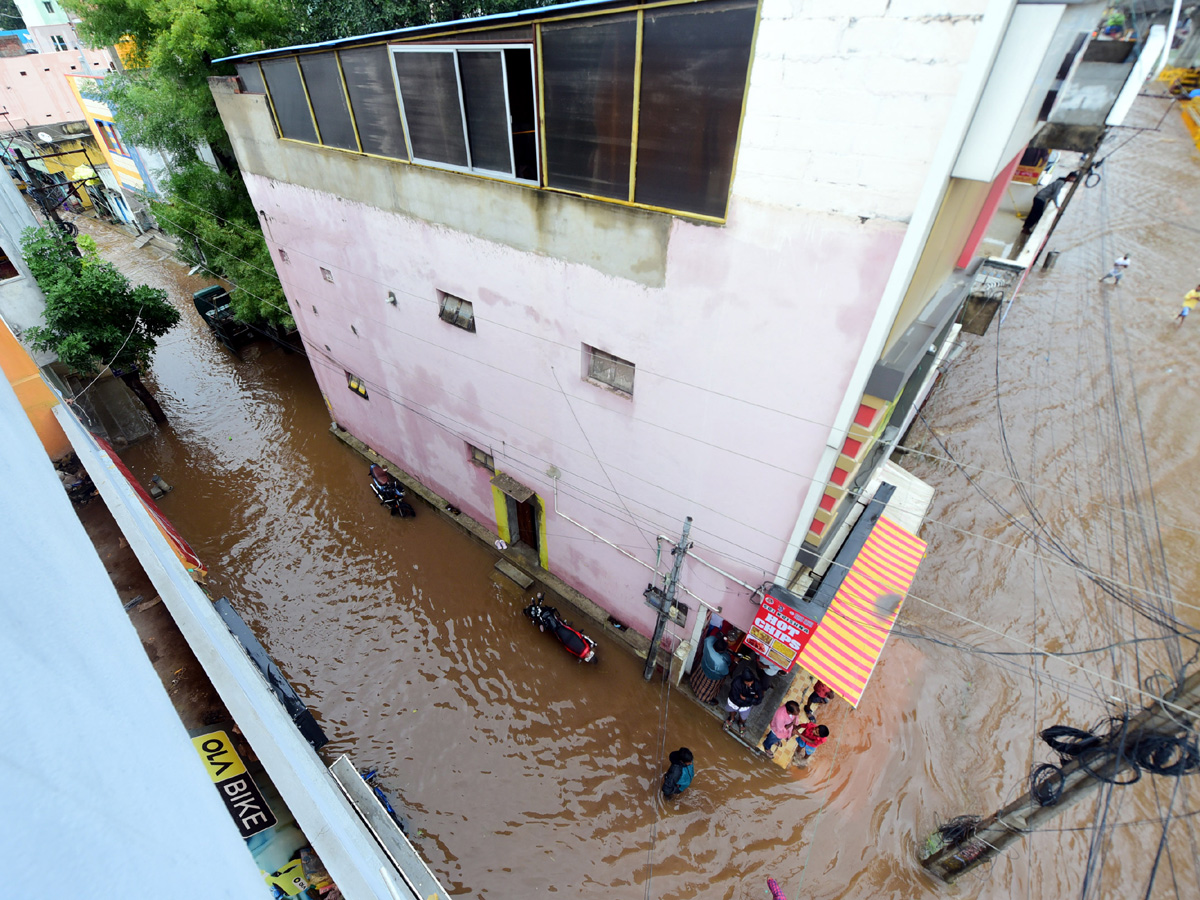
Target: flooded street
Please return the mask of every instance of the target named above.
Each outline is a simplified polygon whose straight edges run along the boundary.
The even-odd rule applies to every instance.
[[[1190,503],[1200,492],[1192,374],[1200,352],[1200,320],[1173,327],[1181,296],[1200,279],[1193,246],[1200,227],[1200,161],[1174,111],[1157,132],[1120,129],[1109,140],[1101,184],[1080,191],[1049,246],[1062,252],[1055,270],[1032,273],[1007,318],[982,337],[969,337],[908,437],[903,465],[938,489],[923,535],[930,550],[859,710],[835,703],[823,719],[834,735],[805,769],[780,770],[756,760],[687,696],[641,679],[642,662],[599,635],[599,666],[579,666],[521,615],[523,593],[492,574],[496,555],[424,505],[415,519],[390,519],[368,489],[365,461],[329,433],[330,417],[304,358],[258,342],[236,360],[208,334],[191,304],[190,293],[212,283],[93,221],[79,223],[133,280],[167,288],[184,321],[161,341],[150,379],[172,424],[121,455],[143,482],[158,473],[176,488],[159,505],[208,566],[210,591],[230,598],[322,722],[334,753],[347,752],[359,767],[376,766],[433,870],[454,893],[500,899],[571,892],[604,897],[759,898],[773,876],[790,898],[961,896],[987,898],[1072,896],[1081,894],[1092,837],[1090,801],[1057,819],[1054,831],[1040,832],[950,890],[935,885],[915,861],[918,845],[939,820],[963,813],[987,814],[1025,791],[1030,765],[1052,758],[1036,732],[1054,723],[1090,727],[1113,696],[1141,705],[1164,685],[1153,673],[1192,656],[1196,643],[1161,640],[1164,617],[1200,626],[1200,546]],[[1120,825],[1098,840],[1088,896],[1142,896],[1161,833],[1154,824]],[[1137,786],[1113,789],[1107,825],[1157,818],[1173,799],[1176,813],[1197,808],[1196,789],[1147,775]],[[1173,878],[1195,897],[1198,821],[1177,819],[1151,897],[1174,895]],[[668,752],[682,744],[696,754],[697,781],[673,806],[657,793]],[[1129,124],[1153,127],[1166,108],[1163,101],[1142,99]],[[1133,261],[1119,289],[1096,282],[1122,251]],[[1078,654],[1068,660],[1037,658],[1037,649]]]

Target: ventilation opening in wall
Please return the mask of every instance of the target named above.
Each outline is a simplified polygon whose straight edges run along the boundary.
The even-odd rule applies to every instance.
[[[472,303],[456,296],[439,291],[440,298],[439,307],[439,317],[444,321],[472,333],[476,332]]]
[[[495,473],[495,468],[494,457],[489,453],[475,446],[468,443],[467,446],[471,456],[471,461],[475,464],[484,468]]]
[[[583,348],[584,362],[584,378],[591,383],[608,388],[619,394],[631,398],[633,393],[635,368],[635,364],[604,351],[584,344]]]
[[[347,384],[350,390],[357,394],[365,399],[369,399],[367,389],[365,385],[359,377],[347,371],[346,372]]]
[[[320,270],[322,274],[323,279],[327,282],[334,283],[334,279],[331,270],[321,266]]]

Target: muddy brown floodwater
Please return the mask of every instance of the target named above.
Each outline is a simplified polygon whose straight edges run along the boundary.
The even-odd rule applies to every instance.
[[[367,489],[364,461],[328,433],[329,415],[304,359],[261,344],[236,361],[207,334],[189,302],[191,292],[210,283],[95,223],[83,223],[110,258],[137,280],[167,288],[185,317],[158,350],[152,378],[172,425],[122,455],[143,480],[156,472],[176,487],[160,504],[207,564],[214,593],[228,595],[320,718],[337,751],[380,771],[435,872],[455,893],[501,899],[567,893],[626,898],[762,898],[769,875],[793,898],[1076,896],[1121,897],[1144,894],[1160,832],[1137,821],[1195,808],[1194,791],[1161,777],[1111,791],[1106,821],[1087,876],[1095,803],[1085,803],[950,890],[929,881],[915,860],[918,844],[940,817],[989,811],[1022,793],[1031,763],[1050,759],[1035,732],[1051,724],[1091,725],[1108,697],[1138,701],[1137,684],[1159,692],[1153,673],[1173,659],[1160,629],[1132,606],[1159,603],[1182,622],[1196,624],[1197,533],[1192,506],[1200,491],[1194,390],[1200,321],[1172,327],[1180,296],[1200,278],[1195,252],[1200,163],[1175,113],[1107,161],[1101,186],[1080,191],[1052,246],[1062,252],[1056,270],[1031,276],[1006,321],[983,338],[969,337],[924,412],[944,446],[918,421],[902,463],[939,489],[923,534],[930,548],[893,638],[857,712],[842,705],[825,716],[834,736],[806,769],[784,772],[756,761],[687,698],[641,681],[641,662],[600,637],[598,667],[579,666],[522,618],[520,592],[493,579],[494,554],[426,508],[413,521],[388,518]],[[1151,896],[1198,896],[1193,818],[1176,819]],[[696,753],[697,781],[672,807],[657,793],[667,751],[684,744]],[[1120,251],[1132,255],[1133,268],[1119,289],[1095,281]],[[1165,107],[1161,100],[1142,99],[1131,124],[1154,126]],[[1055,660],[1022,656],[1031,646],[1079,655]],[[1090,653],[1134,636],[1148,640]],[[975,477],[976,491],[948,454]]]

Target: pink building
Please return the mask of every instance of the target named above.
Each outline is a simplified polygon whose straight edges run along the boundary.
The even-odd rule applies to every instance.
[[[800,593],[827,565],[876,472],[931,383],[977,264],[967,243],[994,212],[992,198],[1055,107],[1054,96],[1100,15],[1102,4],[966,0],[859,0],[817,5],[774,0],[620,3],[588,0],[562,6],[237,57],[238,79],[213,79],[213,89],[309,356],[337,423],[612,614],[647,635],[657,618],[642,592],[671,566],[670,550],[690,514],[694,546],[683,568],[678,638],[695,641],[712,609],[744,631],[759,607],[758,587],[776,582]]]

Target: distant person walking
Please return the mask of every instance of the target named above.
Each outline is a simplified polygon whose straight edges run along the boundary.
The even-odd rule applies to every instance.
[[[699,662],[691,676],[690,684],[696,697],[703,702],[713,704],[717,703],[717,696],[721,686],[731,667],[727,644],[723,636],[719,634],[712,634],[705,639],[702,646]]]
[[[1124,254],[1115,259],[1111,270],[1099,280],[1100,284],[1111,278],[1114,280],[1114,284],[1119,285],[1122,278],[1131,264],[1128,254]]]
[[[815,752],[816,748],[826,741],[829,735],[828,726],[809,723],[802,728],[798,737],[799,748],[805,760]]]
[[[825,685],[822,681],[817,680],[804,706],[804,713],[809,722],[815,722],[816,720],[812,707],[816,704],[823,705],[828,703],[832,695],[832,689]]]
[[[779,746],[791,738],[799,727],[797,723],[801,709],[799,704],[795,701],[788,701],[785,705],[780,707],[772,718],[769,731],[763,743],[763,752],[765,756],[773,758]]]
[[[1184,298],[1182,308],[1175,320],[1176,327],[1181,326],[1200,300],[1200,284],[1197,287],[1187,293]]]
[[[677,796],[689,787],[694,777],[693,755],[689,748],[682,747],[669,754],[670,767],[664,777],[661,789],[664,798],[671,798]]]

